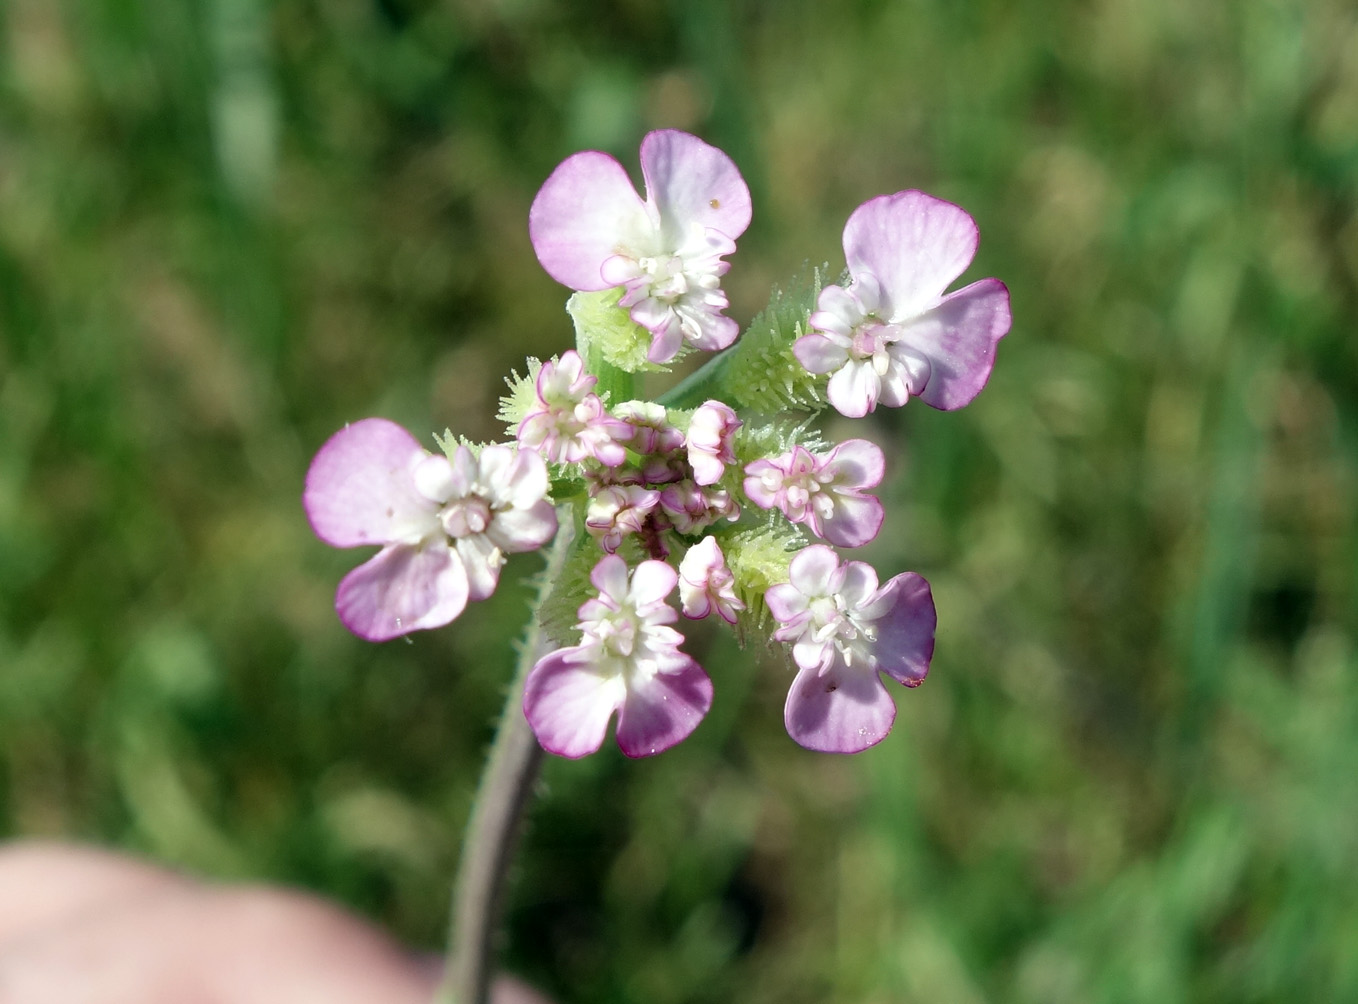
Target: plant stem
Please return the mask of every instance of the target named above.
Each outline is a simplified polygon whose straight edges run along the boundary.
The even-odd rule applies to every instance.
[[[451,928],[444,979],[437,999],[441,1004],[488,1004],[495,942],[503,905],[506,879],[521,827],[522,818],[544,755],[524,716],[522,706],[525,681],[532,668],[549,646],[539,622],[539,610],[559,576],[574,538],[573,516],[568,506],[558,508],[559,529],[550,551],[512,682],[469,819],[453,894]]]
[[[717,354],[710,359],[706,363],[660,397],[658,402],[666,407],[687,408],[698,406],[714,394],[727,363],[730,349]]]

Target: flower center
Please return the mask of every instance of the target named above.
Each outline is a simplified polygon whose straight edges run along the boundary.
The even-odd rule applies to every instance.
[[[877,632],[872,622],[862,620],[855,610],[849,609],[840,594],[814,598],[809,605],[811,616],[811,632],[816,641],[832,643],[841,655],[845,666],[863,665],[872,666],[875,660],[872,654],[872,647],[876,640]]]
[[[484,533],[493,518],[493,514],[489,503],[481,497],[475,495],[450,501],[440,512],[440,518],[446,531],[450,537],[457,539]]]
[[[685,269],[685,260],[677,255],[662,255],[651,257],[642,257],[637,260],[637,264],[649,281],[649,296],[664,303],[672,305],[690,291],[690,281]]]
[[[639,630],[634,612],[625,606],[624,609],[613,615],[599,620],[590,626],[590,633],[610,656],[627,659],[631,657],[636,647]]]

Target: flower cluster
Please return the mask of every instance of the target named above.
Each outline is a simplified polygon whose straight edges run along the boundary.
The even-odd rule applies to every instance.
[[[682,646],[679,619],[715,616],[747,637],[761,633],[784,645],[796,670],[783,715],[790,737],[808,749],[847,753],[872,747],[890,731],[896,707],[883,678],[914,688],[925,678],[934,647],[935,611],[929,584],[910,571],[880,583],[871,565],[836,554],[874,540],[886,515],[874,491],[887,471],[882,449],[865,439],[825,442],[810,421],[825,402],[849,418],[917,398],[944,411],[970,403],[988,381],[998,340],[1010,330],[1009,293],[995,278],[946,292],[976,254],[977,226],[961,208],[915,190],[871,199],[853,212],[843,232],[848,284],[823,286],[819,269],[800,293],[781,293],[741,338],[720,281],[752,213],[748,189],[730,157],[694,136],[669,130],[650,133],[641,144],[642,198],[617,160],[598,151],[575,154],[553,171],[534,201],[528,223],[537,257],[550,275],[569,288],[578,346],[513,377],[500,413],[512,443],[479,446],[446,437],[441,455],[428,453],[402,428],[378,418],[344,428],[321,448],[308,474],[303,503],[317,535],[337,547],[380,545],[379,552],[341,581],[335,604],[345,626],[374,642],[446,624],[495,589],[506,555],[541,548],[565,525],[563,564],[535,614],[553,643],[527,676],[522,709],[545,750],[575,758],[600,749],[614,714],[618,746],[632,758],[661,752],[690,735],[712,705],[713,682]],[[722,352],[658,401],[635,399],[635,373],[661,371],[693,349]]]

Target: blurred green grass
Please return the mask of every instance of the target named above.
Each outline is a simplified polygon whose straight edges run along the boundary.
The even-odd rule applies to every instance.
[[[355,560],[312,539],[298,502],[309,455],[343,422],[377,413],[421,429],[490,437],[502,373],[569,344],[564,292],[539,271],[526,236],[526,211],[538,184],[570,151],[601,146],[630,163],[646,128],[690,128],[733,153],[754,190],[756,215],[727,280],[741,321],[807,259],[838,261],[842,220],[868,196],[916,186],[964,205],[980,222],[983,246],[969,279],[996,274],[1011,286],[1016,320],[989,388],[970,409],[945,416],[915,404],[870,423],[891,457],[890,536],[867,550],[884,575],[911,567],[933,581],[941,618],[935,667],[882,746],[851,760],[805,754],[781,732],[784,665],[700,630],[690,644],[718,682],[718,706],[693,739],[653,762],[627,763],[614,751],[548,767],[514,891],[509,963],[570,1003],[1358,1001],[1358,656],[1355,645],[1355,461],[1358,451],[1358,14],[1342,0],[1017,2],[557,4],[544,0],[4,0],[0,58],[0,821],[5,834],[87,838],[223,877],[295,882],[347,901],[418,946],[439,944],[458,839],[526,607],[527,557],[495,598],[451,629],[376,648],[347,637],[329,609],[335,582]]]

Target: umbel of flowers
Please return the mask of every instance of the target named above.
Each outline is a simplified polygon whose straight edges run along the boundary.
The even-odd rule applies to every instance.
[[[851,754],[877,744],[891,729],[896,708],[885,679],[914,688],[927,674],[934,643],[935,611],[928,582],[911,571],[881,581],[872,566],[836,553],[871,542],[884,524],[884,508],[873,492],[887,470],[883,450],[863,438],[827,443],[815,429],[814,416],[828,404],[849,418],[918,399],[944,411],[966,406],[988,382],[998,341],[1011,327],[1008,291],[991,277],[948,292],[974,258],[979,234],[960,207],[915,190],[872,198],[854,210],[844,229],[845,281],[823,286],[825,270],[814,268],[740,333],[720,284],[752,213],[749,191],[730,157],[692,135],[663,130],[644,137],[640,153],[644,198],[615,159],[597,151],[568,157],[547,179],[529,211],[530,236],[545,271],[575,292],[568,303],[577,345],[510,377],[500,412],[508,443],[475,444],[446,433],[433,453],[389,420],[371,418],[349,425],[324,444],[307,474],[303,505],[318,536],[337,547],[377,545],[380,550],[341,581],[335,602],[341,620],[356,635],[375,642],[447,624],[494,590],[507,555],[542,548],[571,520],[570,552],[535,615],[552,644],[527,677],[522,710],[543,748],[573,758],[599,750],[615,714],[617,744],[631,758],[661,752],[692,734],[713,703],[713,681],[683,648],[680,620],[716,616],[749,639],[763,636],[785,646],[795,671],[784,710],[789,736],[809,749]],[[664,371],[692,351],[720,353],[657,401],[636,397],[637,375]]]

